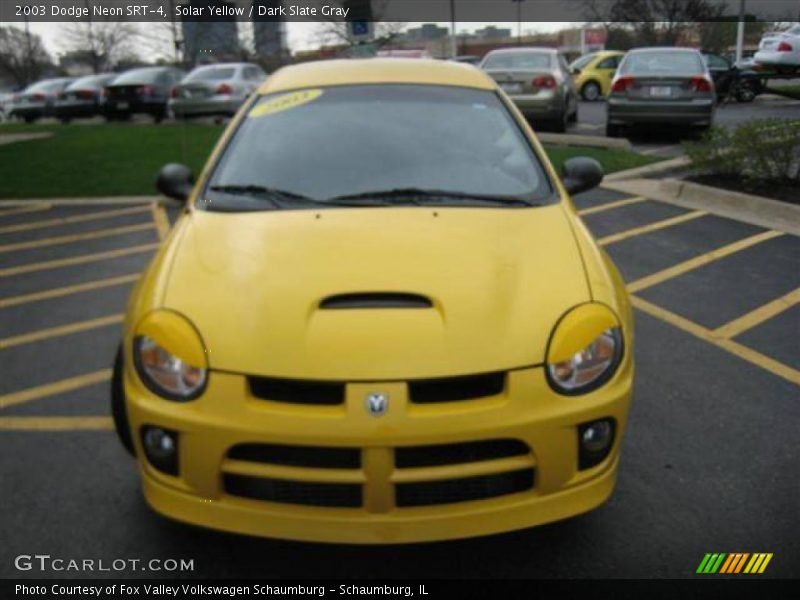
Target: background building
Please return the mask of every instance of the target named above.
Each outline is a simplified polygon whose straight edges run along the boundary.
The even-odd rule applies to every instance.
[[[230,60],[238,60],[239,54],[238,25],[234,17],[220,17],[216,16],[203,19],[195,17],[184,17],[181,24],[183,37],[184,51],[184,61],[189,68],[200,64]],[[209,5],[234,7],[234,3],[223,0],[190,0],[182,4],[186,6],[208,7]]]
[[[253,0],[253,45],[257,60],[269,69],[277,67],[286,62],[289,56],[288,45],[286,39],[286,29],[283,17],[257,16],[259,7],[268,8],[277,8],[282,4],[282,0]]]

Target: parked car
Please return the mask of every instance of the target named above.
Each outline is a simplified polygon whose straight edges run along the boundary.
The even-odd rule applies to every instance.
[[[266,77],[266,73],[257,65],[249,63],[228,63],[198,67],[181,80],[171,91],[169,106],[176,118],[216,115],[233,116],[246,99]]]
[[[740,102],[752,102],[756,96],[763,92],[763,86],[759,74],[752,70],[735,67],[729,60],[722,56],[710,53],[704,53],[703,57],[714,82],[718,99],[723,98],[731,92],[731,87],[735,85],[734,96]]]
[[[168,102],[172,88],[184,77],[184,71],[169,67],[147,67],[130,70],[118,76],[106,88],[106,100],[104,110],[105,115],[108,120],[127,119],[136,114],[146,114],[152,116],[157,124],[168,116]]]
[[[628,125],[660,123],[693,126],[705,129],[712,126],[716,104],[716,94],[712,77],[700,52],[692,49],[667,47],[663,48],[640,48],[629,51],[623,59],[612,82],[611,90],[607,99],[606,135],[610,137],[620,136],[621,127]]]
[[[462,55],[460,56],[456,56],[449,59],[454,62],[469,64],[475,66],[479,66],[481,62],[481,58],[477,56],[471,55]]]
[[[606,96],[610,90],[611,82],[624,53],[619,51],[602,51],[585,55],[577,59],[570,64],[570,71],[573,75],[576,88],[585,101],[596,101]]]
[[[27,123],[32,123],[41,118],[53,116],[55,103],[58,96],[74,79],[70,78],[55,78],[40,81],[29,86],[13,97],[10,116],[22,119]]]
[[[335,543],[391,544],[461,538],[525,528],[570,517],[601,506],[613,491],[632,393],[634,353],[631,306],[624,282],[579,217],[568,195],[586,191],[602,181],[601,165],[588,157],[566,160],[562,187],[530,127],[484,73],[445,61],[368,59],[327,61],[283,68],[261,86],[246,118],[232,124],[195,185],[190,168],[170,163],[158,174],[158,191],[184,204],[174,231],[133,290],[113,372],[111,408],[118,436],[137,461],[147,502],[156,512],[197,525],[251,535]]]
[[[5,122],[9,117],[12,94],[0,93],[0,123]]]
[[[758,51],[754,57],[755,62],[762,65],[777,68],[783,71],[793,71],[800,70],[800,24],[797,24],[783,32],[771,32],[764,35],[760,42]]]
[[[554,49],[544,48],[522,47],[518,48],[494,50],[488,53],[480,65],[499,85],[502,90],[510,97],[525,116],[535,122],[544,121],[553,123],[557,131],[564,132],[568,123],[577,121],[578,103],[578,94],[564,56]]]
[[[118,76],[111,73],[92,75],[78,79],[65,88],[59,95],[55,102],[54,111],[55,116],[65,124],[75,118],[85,118],[103,114],[105,99],[105,86]]]

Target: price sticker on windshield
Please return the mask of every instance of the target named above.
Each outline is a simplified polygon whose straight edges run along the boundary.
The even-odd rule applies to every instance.
[[[311,102],[320,97],[324,92],[320,89],[313,89],[283,94],[259,104],[252,109],[248,116],[252,118],[261,117],[293,109]]]

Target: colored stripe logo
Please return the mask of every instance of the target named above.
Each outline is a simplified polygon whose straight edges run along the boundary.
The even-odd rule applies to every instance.
[[[696,571],[699,574],[759,574],[764,573],[767,566],[773,557],[773,553],[706,553]]]

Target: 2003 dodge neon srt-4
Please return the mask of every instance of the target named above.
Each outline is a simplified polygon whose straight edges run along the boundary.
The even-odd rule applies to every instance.
[[[137,456],[147,501],[160,514],[203,526],[256,535],[327,542],[392,543],[467,537],[527,527],[586,512],[606,501],[614,486],[633,379],[631,309],[621,277],[579,219],[568,194],[594,187],[603,178],[600,166],[589,158],[566,161],[562,183],[523,117],[492,79],[471,66],[441,61],[374,59],[314,63],[283,69],[268,79],[230,125],[196,184],[186,166],[167,165],[158,176],[162,193],[187,202],[185,211],[132,293],[114,373],[112,408],[121,441]]]

